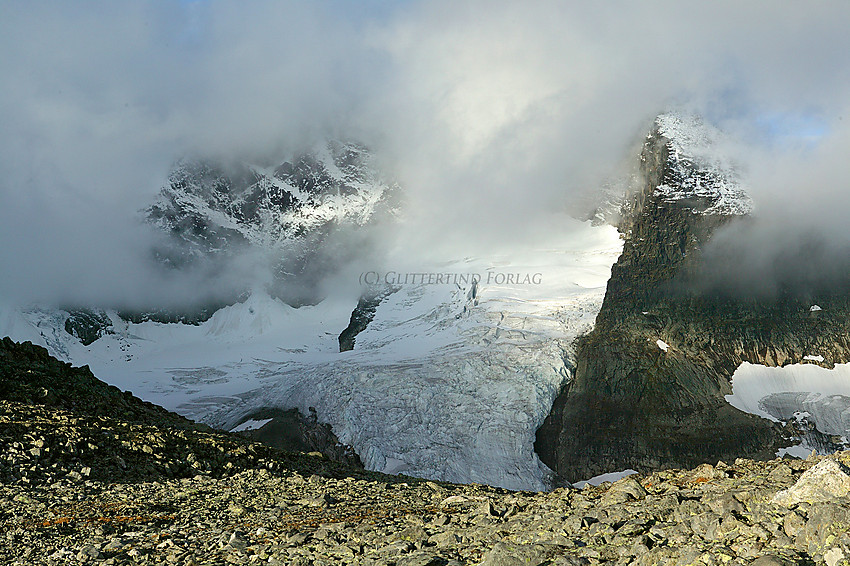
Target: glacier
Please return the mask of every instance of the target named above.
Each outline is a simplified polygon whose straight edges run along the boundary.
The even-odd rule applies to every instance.
[[[803,414],[824,434],[850,438],[850,364],[838,364],[833,368],[826,368],[814,363],[793,364],[782,367],[768,367],[744,362],[735,372],[732,379],[733,394],[726,396],[726,400],[735,407],[743,411],[776,421],[786,421]]]
[[[86,347],[63,330],[67,314],[57,310],[6,308],[0,314],[0,334],[46,346],[53,355],[76,365],[87,364],[100,379],[178,413],[229,431],[239,426],[261,407],[316,409],[319,419],[330,424],[339,440],[354,447],[368,469],[456,482],[489,484],[517,490],[548,489],[551,473],[532,449],[535,435],[560,390],[572,378],[574,338],[590,330],[600,309],[611,270],[623,247],[617,230],[610,226],[595,226],[563,216],[544,244],[514,246],[494,254],[463,258],[435,257],[414,267],[417,272],[484,274],[478,284],[402,284],[378,306],[373,322],[357,336],[354,350],[339,353],[338,336],[346,326],[360,291],[357,276],[350,273],[337,292],[316,305],[293,308],[258,288],[243,302],[224,307],[202,324],[128,322],[109,311],[114,330]],[[402,252],[396,258],[397,272],[414,271]],[[536,274],[530,279],[487,276],[487,274]]]

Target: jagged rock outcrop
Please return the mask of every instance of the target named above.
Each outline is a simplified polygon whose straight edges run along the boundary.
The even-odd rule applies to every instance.
[[[363,468],[362,462],[352,447],[340,442],[329,424],[319,422],[316,410],[311,407],[307,416],[303,415],[298,409],[283,410],[275,408],[264,408],[248,414],[245,420],[269,421],[256,428],[240,431],[238,434],[278,449],[290,452],[318,452],[330,460],[354,467]]]
[[[772,297],[741,297],[726,293],[708,292],[699,284],[704,270],[702,251],[719,228],[748,221],[751,203],[735,181],[734,168],[702,151],[710,147],[714,134],[697,120],[666,115],[659,118],[645,143],[640,158],[643,185],[628,199],[620,226],[625,241],[623,252],[613,269],[602,308],[593,331],[579,340],[576,377],[559,397],[537,436],[536,448],[543,461],[570,481],[613,470],[695,465],[701,461],[715,461],[739,454],[769,458],[783,442],[783,431],[773,423],[738,411],[723,400],[731,391],[729,380],[742,361],[777,366],[801,362],[814,351],[823,356],[825,366],[850,359],[850,303],[846,293],[815,289],[787,289]],[[815,313],[810,307],[815,304],[829,306]]]
[[[83,309],[70,310],[64,325],[65,331],[69,334],[75,337],[84,345],[89,345],[105,334],[111,331],[112,323],[107,314],[101,310]]]
[[[349,324],[340,334],[338,338],[340,352],[349,351],[354,349],[356,336],[365,329],[374,318],[377,308],[386,297],[396,291],[397,289],[390,287],[382,287],[378,288],[370,289],[361,296],[356,307],[352,312]]]

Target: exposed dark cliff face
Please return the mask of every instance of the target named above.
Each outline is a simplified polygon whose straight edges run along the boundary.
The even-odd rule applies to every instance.
[[[84,345],[89,345],[94,342],[102,336],[112,331],[112,322],[103,310],[82,309],[69,310],[69,315],[65,322],[64,328],[67,333],[77,338]]]
[[[342,444],[333,432],[330,424],[319,422],[317,412],[311,406],[309,415],[305,416],[298,409],[283,410],[275,408],[260,409],[248,415],[246,419],[271,420],[260,428],[239,432],[240,435],[287,452],[320,452],[329,460],[362,469],[364,464],[351,446]]]
[[[198,325],[208,320],[218,310],[228,305],[247,298],[247,292],[232,296],[231,300],[223,300],[209,301],[180,309],[170,309],[164,308],[153,310],[139,310],[119,309],[116,313],[122,320],[138,324],[149,321],[164,323],[178,323]],[[103,336],[114,333],[113,323],[106,311],[102,309],[84,308],[72,308],[68,308],[68,317],[65,321],[64,328],[67,333],[76,338],[84,345],[88,346]]]
[[[641,470],[662,467],[682,467],[739,456],[770,457],[786,440],[782,429],[772,422],[737,411],[723,397],[731,393],[730,378],[742,361],[773,366],[802,362],[805,355],[816,352],[825,358],[825,366],[850,360],[850,303],[845,294],[834,292],[782,293],[768,300],[695,292],[701,271],[700,252],[717,229],[732,222],[747,222],[747,206],[735,206],[726,181],[709,168],[678,153],[675,145],[656,127],[645,143],[641,156],[642,187],[626,204],[620,228],[625,237],[624,251],[613,270],[595,330],[578,341],[576,377],[556,401],[550,415],[539,430],[535,446],[543,462],[571,481],[605,472],[630,468]],[[825,309],[816,313],[809,309],[816,302]]]
[[[210,301],[181,309],[161,309],[144,311],[123,309],[116,312],[122,320],[138,324],[149,321],[164,323],[177,323],[199,325],[208,320],[217,310],[248,298],[248,293],[242,293],[233,296],[231,300],[224,300]]]
[[[349,351],[354,349],[355,341],[356,337],[360,332],[364,331],[374,318],[378,307],[385,298],[398,289],[387,287],[386,288],[370,289],[361,296],[356,307],[352,312],[349,324],[341,333],[338,338],[341,352]]]

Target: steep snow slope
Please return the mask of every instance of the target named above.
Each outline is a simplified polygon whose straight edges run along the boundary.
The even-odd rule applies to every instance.
[[[533,452],[534,436],[559,390],[571,376],[572,341],[579,333],[589,331],[600,307],[611,267],[622,248],[616,229],[564,219],[543,248],[519,247],[502,255],[416,265],[416,272],[474,274],[482,280],[473,288],[472,283],[403,284],[379,306],[372,324],[357,337],[354,351],[339,353],[337,337],[347,324],[356,299],[349,280],[347,293],[312,306],[293,308],[259,291],[246,301],[221,309],[200,326],[149,322],[130,324],[111,314],[115,331],[86,347],[64,332],[62,313],[39,311],[5,311],[0,334],[38,342],[62,359],[89,365],[99,378],[183,414],[224,428],[234,428],[259,407],[316,408],[320,420],[330,423],[341,441],[354,446],[368,468],[463,482],[481,482],[518,489],[543,489],[549,472]]]

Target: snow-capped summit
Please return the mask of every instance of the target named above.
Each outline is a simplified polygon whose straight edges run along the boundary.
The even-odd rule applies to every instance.
[[[316,302],[322,298],[314,293],[318,282],[358,249],[358,239],[351,235],[393,209],[397,186],[376,170],[372,154],[363,146],[349,142],[328,141],[315,146],[312,150],[282,157],[272,167],[243,161],[226,163],[206,160],[182,160],[177,163],[156,202],[144,212],[147,219],[167,235],[165,243],[155,250],[158,258],[166,264],[176,267],[202,262],[216,266],[235,257],[244,262],[246,252],[253,254],[271,273],[269,292],[294,305]]]
[[[704,122],[699,116],[675,113],[667,113],[657,116],[651,137],[656,135],[666,140],[667,154],[667,163],[663,180],[654,191],[666,201],[693,201],[693,213],[728,215],[745,215],[752,212],[753,202],[741,185],[733,163],[722,150],[725,141],[723,133],[716,128]]]
[[[147,210],[148,218],[166,232],[185,242],[190,253],[214,253],[224,251],[242,243],[268,248],[283,249],[332,223],[362,225],[368,222],[382,204],[386,203],[395,186],[383,179],[373,166],[371,154],[360,144],[331,141],[315,147],[313,151],[288,157],[275,167],[265,167],[245,162],[223,165],[206,161],[180,161],[171,173],[168,186],[163,188],[157,202]]]

